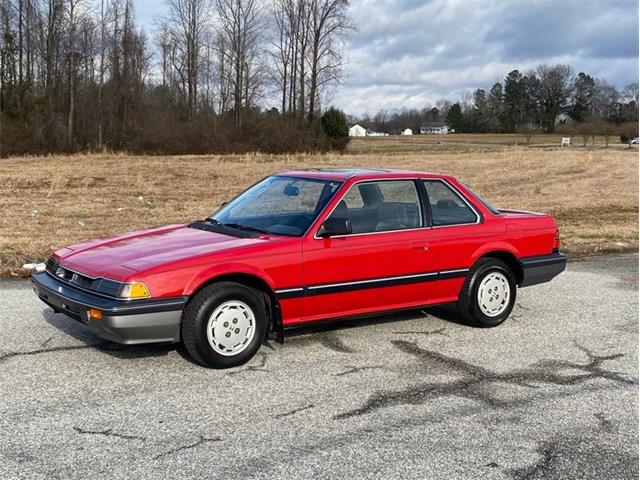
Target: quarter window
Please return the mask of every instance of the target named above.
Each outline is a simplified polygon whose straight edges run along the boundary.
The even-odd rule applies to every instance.
[[[443,182],[439,181],[424,181],[431,209],[432,225],[437,226],[454,225],[476,223],[477,219],[477,215],[455,191]]]
[[[401,230],[421,227],[422,223],[419,199],[414,182],[408,181],[395,181],[363,182],[352,186],[331,214],[329,218],[346,218],[351,222],[353,234]]]

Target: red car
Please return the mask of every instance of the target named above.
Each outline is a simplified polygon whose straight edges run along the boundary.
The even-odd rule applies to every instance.
[[[195,361],[209,367],[222,368],[240,365],[250,359],[270,333],[281,342],[286,327],[324,320],[456,302],[462,319],[478,327],[496,327],[508,317],[515,302],[517,288],[548,281],[564,270],[567,258],[560,252],[559,231],[551,215],[495,208],[453,177],[428,173],[365,169],[313,169],[280,173],[260,181],[204,220],[129,233],[63,248],[54,253],[32,280],[37,296],[52,308],[81,322],[101,337],[120,343],[182,342]]]

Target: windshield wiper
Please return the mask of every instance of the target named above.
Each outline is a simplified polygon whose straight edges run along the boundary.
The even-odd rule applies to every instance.
[[[236,223],[223,223],[216,221],[218,220],[212,220],[215,222],[223,226],[237,229],[247,231],[253,231],[265,234],[272,234],[268,230],[255,227],[247,225],[244,225]]]

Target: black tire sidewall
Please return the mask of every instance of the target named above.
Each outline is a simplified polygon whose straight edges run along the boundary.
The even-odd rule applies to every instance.
[[[478,266],[472,273],[467,295],[467,304],[474,324],[480,327],[491,327],[499,325],[505,321],[509,316],[515,304],[517,289],[517,285],[513,273],[509,267],[501,261],[496,259],[489,259]],[[481,310],[477,297],[478,290],[483,279],[492,272],[498,272],[503,274],[507,279],[510,289],[510,298],[506,309],[500,315],[493,317],[485,315]]]
[[[195,345],[199,358],[206,366],[214,368],[228,368],[244,364],[254,356],[262,344],[265,337],[267,322],[266,309],[259,292],[239,284],[231,284],[212,292],[203,299],[201,304],[192,320],[195,331]],[[236,355],[230,356],[221,355],[214,350],[209,343],[207,336],[207,327],[209,319],[216,307],[225,302],[233,300],[240,301],[248,305],[253,312],[256,322],[254,335],[249,345],[243,351]]]

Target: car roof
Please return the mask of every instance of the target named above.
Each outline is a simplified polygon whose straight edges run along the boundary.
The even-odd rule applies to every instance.
[[[359,168],[313,168],[307,169],[292,170],[278,173],[275,175],[318,179],[323,180],[340,181],[342,182],[353,179],[359,180],[380,179],[411,178],[435,178],[450,179],[450,176],[435,173],[411,171],[407,170],[389,169]]]

